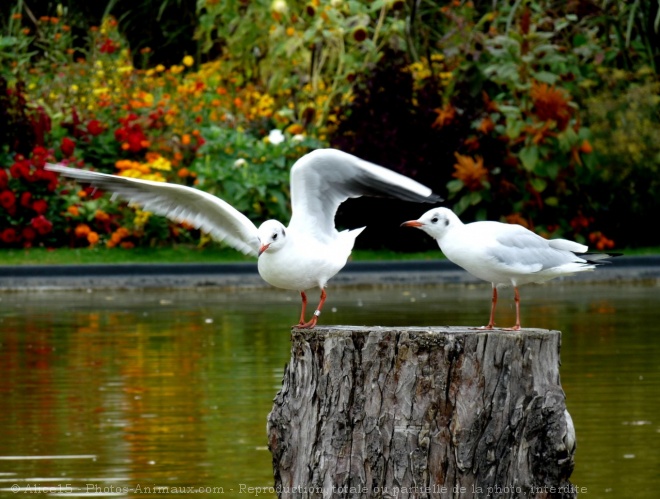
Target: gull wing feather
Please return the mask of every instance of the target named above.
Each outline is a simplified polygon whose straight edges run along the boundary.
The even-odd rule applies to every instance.
[[[499,262],[502,266],[518,272],[530,273],[558,267],[565,264],[584,262],[581,258],[576,256],[561,243],[556,247],[548,240],[520,226],[500,224],[499,233],[495,239],[497,244],[490,248],[489,251],[495,260]],[[572,248],[583,247],[577,243],[573,243]],[[506,230],[502,230],[505,226]]]
[[[441,201],[441,197],[433,193],[431,189],[405,176],[388,169],[360,159],[350,154],[334,149],[319,149],[305,155],[294,164],[291,171],[292,218],[289,227],[296,230],[315,233],[321,239],[335,238],[337,232],[334,225],[334,217],[340,204],[348,199],[363,196],[388,197],[417,202],[427,202],[431,203]]]
[[[176,222],[186,222],[209,234],[216,240],[223,241],[245,254],[257,256],[259,247],[258,229],[248,218],[222,199],[200,190],[181,185],[113,175],[72,168],[61,165],[47,164],[46,169],[91,185],[112,193],[122,199],[141,206],[145,210],[164,216]]]

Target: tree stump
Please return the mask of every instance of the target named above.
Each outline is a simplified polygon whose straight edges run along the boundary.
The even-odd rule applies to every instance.
[[[575,437],[559,376],[561,332],[536,329],[517,331],[477,330],[460,327],[379,327],[329,326],[310,330],[292,329],[291,358],[268,420],[269,447],[273,457],[275,490],[281,498],[454,498],[458,497],[519,498],[575,498],[577,489],[568,481],[574,465]]]

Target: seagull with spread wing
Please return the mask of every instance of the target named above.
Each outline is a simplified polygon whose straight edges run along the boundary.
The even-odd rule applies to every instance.
[[[541,283],[558,277],[571,275],[577,272],[594,270],[598,264],[608,263],[605,259],[619,254],[587,253],[588,247],[579,243],[563,239],[548,240],[517,224],[508,224],[491,221],[482,221],[464,224],[454,212],[447,208],[441,207],[430,210],[417,220],[405,221],[402,226],[419,228],[435,239],[445,256],[477,278],[492,283],[492,303],[489,324],[480,329],[493,329],[495,312],[498,296],[497,287],[513,286],[516,311],[516,324],[509,330],[520,330],[520,299],[518,286],[530,283]]]
[[[290,175],[292,214],[288,227],[275,220],[268,220],[258,228],[243,214],[221,199],[203,191],[182,185],[132,178],[49,164],[45,168],[109,192],[146,210],[179,222],[185,222],[211,235],[214,239],[225,242],[241,252],[258,257],[258,269],[262,278],[275,287],[299,291],[302,299],[302,309],[298,326],[309,329],[315,326],[327,296],[324,288],[329,280],[345,266],[356,239],[365,227],[337,232],[334,223],[335,214],[340,204],[348,199],[363,196],[391,197],[413,202],[436,202],[442,199],[427,187],[407,177],[335,149],[319,149],[305,155],[293,165]],[[315,286],[321,289],[320,301],[311,319],[305,322],[307,299],[305,291]]]

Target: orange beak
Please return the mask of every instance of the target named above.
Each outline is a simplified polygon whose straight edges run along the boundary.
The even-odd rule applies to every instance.
[[[258,256],[259,256],[269,248],[270,244],[270,243],[261,246],[258,252]]]
[[[407,221],[401,224],[401,227],[412,227],[419,228],[423,226],[424,225],[420,222],[416,220],[410,220],[412,221]]]

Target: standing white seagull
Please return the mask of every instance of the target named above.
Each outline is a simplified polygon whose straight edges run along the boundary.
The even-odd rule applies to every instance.
[[[337,232],[334,223],[335,214],[340,204],[349,198],[364,196],[391,197],[414,202],[436,202],[442,199],[427,187],[409,178],[346,153],[332,149],[318,149],[302,157],[293,165],[290,175],[292,214],[288,227],[275,220],[268,220],[258,228],[243,214],[224,201],[208,193],[186,186],[119,176],[48,164],[47,169],[110,192],[149,211],[179,222],[185,222],[211,235],[214,239],[225,242],[243,253],[258,256],[258,269],[262,278],[275,287],[299,291],[302,299],[302,309],[298,326],[308,328],[315,327],[327,295],[324,289],[328,281],[344,267],[357,237],[365,227]],[[314,287],[321,288],[320,301],[310,321],[305,321],[307,298],[304,291]]]
[[[488,221],[476,222],[465,224],[449,208],[436,208],[429,211],[417,220],[404,222],[402,226],[419,228],[436,239],[441,250],[447,258],[478,278],[492,283],[492,303],[489,324],[479,329],[493,329],[498,287],[513,286],[516,309],[516,324],[508,330],[520,330],[520,299],[518,286],[529,283],[541,283],[557,277],[570,275],[579,272],[593,270],[598,264],[610,263],[602,260],[617,254],[593,253],[586,253],[589,247],[575,242],[563,239],[548,240],[519,225]]]

